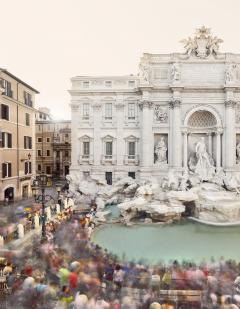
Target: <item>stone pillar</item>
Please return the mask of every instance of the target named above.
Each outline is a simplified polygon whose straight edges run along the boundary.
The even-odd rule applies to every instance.
[[[60,212],[60,205],[58,204],[56,204],[56,213],[59,214]]]
[[[3,236],[0,235],[0,248],[3,248],[4,246],[4,240]]]
[[[78,135],[78,130],[80,118],[79,111],[79,104],[77,100],[75,101],[77,102],[72,101],[71,108],[71,169],[73,170],[77,168],[78,166],[78,157],[80,153]],[[54,158],[55,162],[56,162],[56,157]],[[55,171],[56,169],[56,163],[55,165]],[[56,156],[56,151],[55,154]]]
[[[172,140],[172,163],[172,167],[175,168],[180,169],[182,166],[182,142],[181,121],[181,107],[180,109],[181,101],[178,99],[173,99],[170,103],[171,114],[172,118],[172,130],[171,134]]]
[[[207,134],[208,138],[208,151],[211,156],[212,156],[212,133],[209,133]]]
[[[221,166],[221,154],[222,150],[221,143],[221,137],[222,131],[218,130],[216,133],[216,167],[218,171]]]
[[[46,210],[47,221],[50,221],[51,219],[51,208],[49,207],[47,207]]]
[[[17,228],[18,234],[18,238],[20,239],[24,238],[24,226],[22,224],[18,224]]]
[[[96,166],[100,166],[101,156],[102,152],[101,137],[101,128],[100,130],[102,117],[101,114],[101,109],[102,105],[98,102],[94,102],[93,106],[93,126],[94,130],[93,137],[93,164]]]
[[[184,169],[187,170],[188,170],[188,132],[186,131],[183,132],[184,138],[184,146],[183,153],[184,157],[183,161]]]
[[[225,164],[227,169],[231,169],[235,166],[236,162],[236,138],[235,117],[235,109],[236,101],[232,100],[226,100],[225,103],[225,150],[226,148],[225,157]]]
[[[39,216],[36,214],[34,217],[34,228],[37,229],[39,228]]]
[[[141,147],[140,156],[140,165],[143,167],[150,167],[153,165],[154,159],[154,151],[153,138],[152,127],[153,115],[152,111],[153,103],[146,100],[144,100],[140,102],[140,108],[142,111],[141,132],[141,138],[140,149]]]
[[[123,131],[124,121],[124,104],[123,97],[119,98],[117,98],[116,107],[116,112],[117,132],[116,149],[116,153],[117,165],[119,166],[123,166],[123,162],[125,151],[125,146],[123,137],[124,129]]]

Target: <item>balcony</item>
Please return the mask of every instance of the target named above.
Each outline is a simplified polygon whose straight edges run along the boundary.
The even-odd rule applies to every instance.
[[[124,158],[124,164],[127,165],[138,165],[139,163],[139,156],[137,155],[125,155]]]
[[[79,157],[78,161],[79,165],[85,164],[89,164],[89,165],[93,164],[93,156],[91,155],[79,155]]]
[[[115,156],[111,155],[102,155],[101,162],[103,165],[108,164],[110,164],[115,165],[116,163],[116,156],[114,155]]]

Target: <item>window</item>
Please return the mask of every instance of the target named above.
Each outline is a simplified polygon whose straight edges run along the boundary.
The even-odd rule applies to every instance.
[[[128,106],[128,119],[135,119],[135,103],[129,103]]]
[[[89,118],[89,103],[84,103],[83,106],[83,117],[85,118]]]
[[[46,152],[48,157],[49,155],[50,157],[50,150],[48,150]]]
[[[37,151],[37,156],[40,157],[42,156],[42,151],[43,150],[39,149]]]
[[[83,142],[83,157],[89,157],[90,153],[90,144],[87,140],[86,142]]]
[[[30,94],[25,91],[24,92],[24,103],[28,106],[32,107],[33,103],[32,105],[32,98],[31,94]],[[40,113],[40,117],[41,119],[41,115]]]
[[[38,137],[37,140],[38,143],[41,143],[42,142],[42,138],[40,137]]]
[[[41,164],[38,164],[37,166],[37,170],[40,171],[41,171]]]
[[[12,148],[12,134],[4,132],[2,132],[2,147],[5,148]]]
[[[28,161],[26,161],[25,164],[25,175],[33,173],[32,172],[32,163]]]
[[[9,106],[4,104],[1,104],[1,118],[9,121]]]
[[[69,152],[67,151],[65,151],[65,157],[69,157]]]
[[[133,80],[129,81],[128,82],[128,86],[130,87],[134,87],[135,85],[135,81],[131,81]]]
[[[26,136],[24,136],[24,149],[32,149],[32,137]]]
[[[112,119],[112,103],[106,103],[105,106],[105,119]]]
[[[56,163],[56,170],[59,171],[60,171],[60,163]]]
[[[128,177],[130,177],[134,179],[135,179],[135,172],[128,172]]]
[[[26,126],[30,126],[30,115],[31,114],[27,113],[25,115],[25,122]]]
[[[51,167],[50,166],[46,166],[46,174],[51,174]]]
[[[65,134],[65,138],[68,139],[69,135],[70,134]]]
[[[56,157],[59,158],[60,158],[60,151],[56,151]]]
[[[42,113],[40,113],[39,118],[42,119],[42,115],[43,117]]]
[[[4,92],[3,94],[9,97],[12,97],[13,95],[11,88],[11,83],[9,81],[3,80],[3,84]]]
[[[47,144],[48,143],[50,143],[50,138],[48,136],[46,139]]]
[[[130,159],[134,159],[135,157],[135,149],[136,151],[135,147],[136,149],[135,144],[136,146],[135,142],[129,142],[128,145],[128,158]]]
[[[38,130],[41,131],[41,125],[38,125]]]
[[[89,88],[89,81],[83,81],[83,88]]]
[[[106,157],[107,157],[111,158],[112,156],[112,143],[113,142],[110,141],[106,142]]]
[[[110,88],[112,87],[112,81],[105,81],[105,87]]]
[[[2,178],[9,177],[13,176],[12,175],[12,168],[11,163],[7,162],[6,163],[2,163]]]

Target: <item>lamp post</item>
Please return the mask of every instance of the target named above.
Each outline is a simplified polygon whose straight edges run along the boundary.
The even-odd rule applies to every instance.
[[[36,177],[36,178],[33,182],[32,188],[32,192],[36,201],[37,191],[39,189],[41,190],[41,194],[42,212],[42,240],[45,241],[46,239],[46,223],[45,204],[45,187],[47,186],[48,178],[46,174],[43,173]]]

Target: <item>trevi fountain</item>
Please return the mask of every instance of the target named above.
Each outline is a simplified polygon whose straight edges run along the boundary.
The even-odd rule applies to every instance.
[[[216,36],[212,36],[209,28],[203,27],[197,29],[195,37],[183,40],[185,53],[159,54],[144,53],[139,65],[139,75],[88,77],[77,76],[71,79],[72,85],[70,92],[72,99],[72,164],[69,178],[70,189],[79,205],[89,205],[94,202],[97,206],[95,221],[97,228],[94,232],[93,240],[112,252],[130,259],[145,258],[152,261],[175,258],[196,260],[213,257],[218,258],[222,255],[231,258],[240,258],[239,238],[240,232],[240,55],[231,53],[219,53],[219,46],[223,41]],[[90,91],[83,88],[86,83]],[[106,91],[106,79],[108,87]]]

